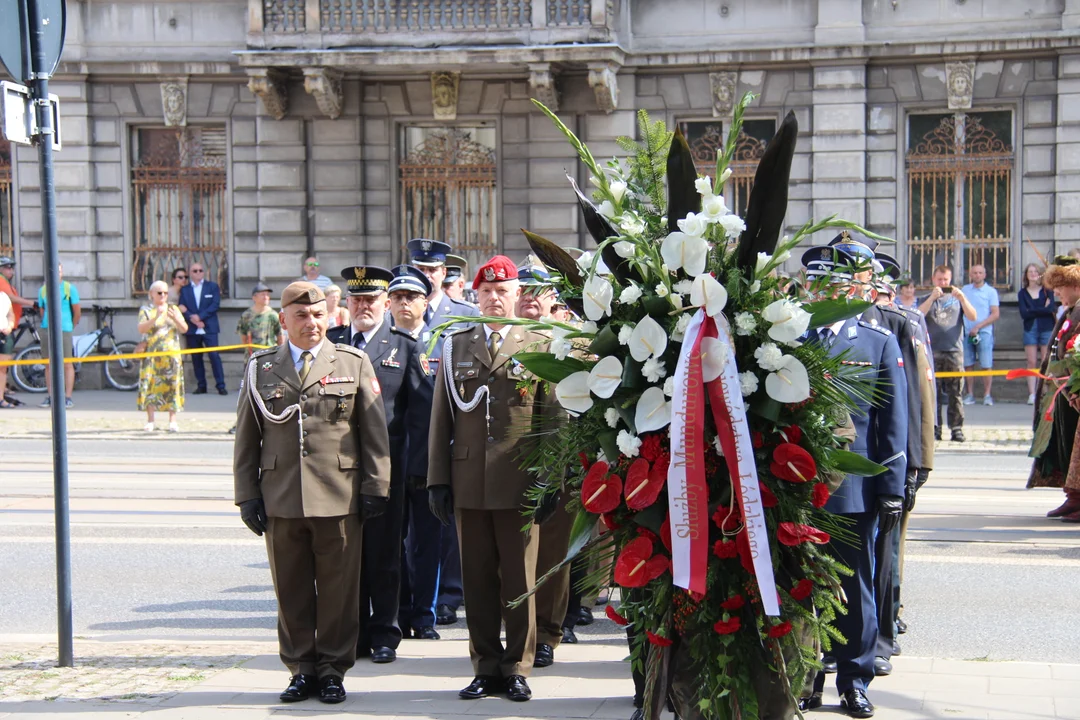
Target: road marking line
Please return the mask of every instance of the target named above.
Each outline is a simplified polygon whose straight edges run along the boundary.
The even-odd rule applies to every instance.
[[[1080,558],[1048,558],[1026,557],[974,556],[950,556],[905,554],[906,562],[949,564],[996,565],[1011,566],[1064,567],[1080,567]]]
[[[215,538],[187,538],[165,537],[160,538],[106,537],[71,537],[71,543],[77,545],[183,545],[242,546],[265,546],[265,541],[257,539]],[[54,544],[55,540],[50,536],[14,536],[8,537],[0,536],[0,542],[8,544]]]

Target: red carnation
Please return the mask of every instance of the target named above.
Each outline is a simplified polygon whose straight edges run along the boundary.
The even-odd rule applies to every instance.
[[[584,470],[589,470],[589,462],[587,454],[584,452],[579,452],[578,457]]]
[[[819,508],[824,507],[830,497],[830,493],[828,487],[825,483],[816,483],[813,488],[812,495],[812,503],[815,508]]]
[[[750,574],[756,576],[756,572],[750,547],[748,533],[745,527],[736,536],[736,544],[741,564],[744,570]]]
[[[640,457],[651,463],[657,459],[663,450],[663,444],[660,434],[656,433],[647,433],[639,437],[642,442],[639,452]]]
[[[662,544],[669,553],[672,551],[672,547],[670,521],[670,516],[666,515],[664,521],[659,530],[659,537]]]
[[[673,640],[655,634],[650,631],[646,631],[646,635],[650,643],[657,646],[662,647],[672,646]]]
[[[792,625],[789,621],[784,621],[769,628],[767,637],[776,639],[784,636],[790,633],[792,629]]]
[[[810,579],[804,578],[797,583],[791,590],[790,593],[791,597],[797,601],[802,601],[806,599],[811,595],[813,588],[813,583]]]
[[[715,525],[726,533],[734,532],[741,524],[741,515],[737,507],[730,507],[723,505],[719,505],[712,515],[712,520]]]
[[[715,541],[713,548],[713,554],[722,559],[730,559],[738,556],[738,550],[736,542],[724,539]]]
[[[777,432],[781,437],[785,443],[789,443],[798,444],[802,436],[802,430],[797,426],[791,426],[784,428],[778,428]]]
[[[627,506],[633,510],[642,510],[652,505],[656,500],[666,481],[666,465],[662,472],[655,472],[656,468],[650,468],[650,463],[643,458],[639,458],[631,464],[626,476],[624,490]]]
[[[736,594],[720,604],[721,608],[728,611],[733,611],[741,609],[745,604],[745,600],[742,595]]]
[[[751,437],[752,447],[755,449],[761,448],[764,443],[764,437],[762,433],[758,431],[754,431],[751,433]]]
[[[796,546],[804,543],[825,544],[830,541],[830,535],[825,532],[807,525],[785,522],[781,522],[778,527],[777,536],[780,543],[789,546]]]
[[[642,587],[652,580],[660,576],[670,568],[670,561],[664,556],[653,556],[653,542],[647,537],[641,537],[637,538],[626,545],[620,554],[615,566],[614,577],[618,584],[625,587]]]
[[[773,492],[764,484],[760,484],[760,490],[762,503],[765,508],[772,508],[778,506],[778,500]]]
[[[734,633],[741,628],[741,622],[738,616],[732,617],[727,621],[721,620],[714,624],[713,628],[718,634],[725,635]]]
[[[587,511],[599,514],[613,511],[620,504],[622,485],[621,479],[616,475],[608,475],[609,466],[607,462],[597,461],[587,472],[583,481],[581,492],[582,503]]]
[[[620,626],[628,626],[628,620],[622,616],[609,604],[605,607],[605,612],[608,618]]]
[[[793,443],[784,443],[777,446],[773,453],[773,460],[770,466],[771,475],[790,482],[806,482],[814,478],[817,473],[816,463],[808,452],[800,446]]]

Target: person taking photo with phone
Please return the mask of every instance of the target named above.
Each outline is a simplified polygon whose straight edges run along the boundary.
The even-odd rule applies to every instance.
[[[930,293],[920,299],[919,310],[924,314],[934,358],[935,373],[963,372],[965,354],[965,332],[964,319],[976,322],[977,312],[962,290],[952,285],[952,268],[946,265],[939,265],[933,270],[932,279],[933,288]],[[942,440],[941,403],[947,404],[947,421],[950,428],[952,442],[963,442],[965,438],[962,430],[964,419],[962,392],[962,379],[958,377],[939,378],[937,380],[937,406],[935,410],[935,439]]]

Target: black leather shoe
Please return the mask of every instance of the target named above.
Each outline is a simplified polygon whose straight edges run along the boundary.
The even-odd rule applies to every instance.
[[[892,642],[891,653],[892,656],[898,656],[902,654],[902,649],[898,641],[895,638]]]
[[[423,628],[412,628],[412,637],[415,639],[430,640],[437,640],[441,639],[440,634],[432,627],[427,627]]]
[[[436,624],[441,625],[449,625],[457,622],[457,617],[456,610],[446,604],[439,604],[436,609]]]
[[[207,394],[207,389],[205,388],[197,388],[193,393],[194,395],[198,395]]]
[[[847,711],[848,715],[854,718],[869,718],[873,716],[875,709],[868,699],[865,692],[860,689],[851,689],[843,693],[841,699],[841,708]]]
[[[644,712],[643,708],[636,708],[630,719],[631,720],[644,720]]]
[[[507,698],[512,701],[519,702],[524,702],[531,699],[532,693],[524,677],[519,675],[510,675],[506,680],[506,688]]]
[[[541,643],[536,646],[534,661],[534,667],[541,668],[547,667],[553,664],[554,660],[554,650],[551,645],[545,643]]]
[[[900,618],[897,618],[896,622],[897,634],[905,634],[908,630],[908,626],[904,620]]]
[[[578,644],[578,639],[573,629],[569,627],[564,627],[562,630],[562,643],[571,644]]]
[[[592,624],[594,621],[594,617],[590,608],[582,607],[579,611],[579,615],[577,623],[579,625],[586,626]]]
[[[396,651],[392,648],[381,646],[372,648],[371,657],[372,662],[378,664],[384,664],[394,662],[396,659]]]
[[[800,711],[806,711],[820,708],[823,703],[823,694],[820,692],[814,692],[808,697],[799,699],[798,703]]]
[[[940,441],[942,440],[942,430],[940,426],[935,426],[934,430],[934,434],[935,440]]]
[[[222,396],[228,395],[228,391],[224,388],[219,388],[217,391],[218,394]]]
[[[961,428],[953,428],[951,434],[951,438],[953,442],[965,442],[965,437],[963,432]]]
[[[875,657],[873,665],[874,665],[874,670],[875,676],[885,676],[890,675],[893,669],[890,661],[883,657]]]
[[[834,674],[838,671],[836,658],[827,656],[822,659],[823,665],[823,672],[827,674]]]
[[[308,698],[314,693],[318,683],[317,677],[313,675],[307,675],[299,674],[291,677],[289,686],[279,696],[280,701],[287,703],[302,701]]]
[[[346,698],[346,692],[343,686],[342,679],[335,676],[327,676],[320,679],[320,689],[319,698],[321,702],[329,704],[335,704],[343,702]]]
[[[478,675],[474,679],[467,687],[459,691],[459,696],[463,699],[479,699],[500,692],[504,686],[500,679],[492,676]]]

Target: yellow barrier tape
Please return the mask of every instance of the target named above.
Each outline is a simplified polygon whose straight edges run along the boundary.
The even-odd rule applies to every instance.
[[[935,373],[935,378],[975,377],[982,377],[1003,376],[1007,375],[1010,370],[982,370],[978,371],[963,371],[965,372],[955,371],[939,372]],[[1015,378],[1018,379],[1027,379],[1025,378]]]
[[[237,344],[233,345],[188,349],[176,351],[162,351],[88,356],[84,357],[64,357],[64,363],[80,363],[103,362],[128,359],[139,359],[216,352],[222,352],[246,349],[264,349],[271,346],[249,344]],[[48,365],[50,361],[44,358],[35,359],[0,361],[0,367],[43,364]]]

